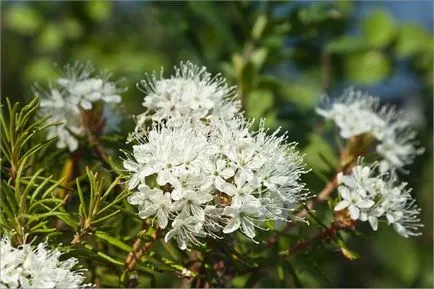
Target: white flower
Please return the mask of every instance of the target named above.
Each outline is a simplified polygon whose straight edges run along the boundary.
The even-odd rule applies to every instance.
[[[255,229],[255,219],[258,217],[260,204],[259,203],[245,203],[224,208],[223,214],[231,217],[229,223],[223,228],[223,232],[227,234],[233,232],[241,227],[241,231],[247,236],[252,239],[256,236]]]
[[[82,136],[84,133],[84,129],[81,124],[80,119],[80,112],[77,106],[71,102],[69,98],[64,97],[58,89],[52,89],[43,97],[41,97],[40,106],[41,114],[45,116],[51,116],[50,121],[63,123],[57,126],[52,126],[47,128],[48,132],[47,138],[57,137],[57,148],[63,148],[67,147],[71,151],[75,151],[78,147],[78,141],[76,136]]]
[[[203,132],[192,124],[187,120],[176,126],[172,125],[154,124],[152,129],[145,138],[137,136],[139,144],[133,146],[133,154],[124,163],[124,168],[133,173],[129,183],[130,189],[134,189],[139,183],[146,183],[146,177],[153,174],[157,174],[157,181],[158,185],[163,186],[167,184],[177,187],[181,184],[180,177],[185,174],[198,173],[202,162],[207,159],[207,155],[209,150],[206,137]]]
[[[199,239],[205,237],[219,238],[238,229],[252,239],[255,235],[256,223],[266,220],[282,222],[297,219],[291,212],[309,195],[300,181],[301,175],[307,172],[303,167],[303,159],[296,150],[294,143],[288,145],[287,136],[278,130],[271,134],[265,130],[262,121],[258,132],[250,132],[254,121],[245,121],[239,109],[239,102],[235,101],[234,88],[227,86],[224,79],[219,76],[212,77],[204,68],[200,68],[189,63],[181,64],[179,68],[175,68],[176,74],[168,79],[154,77],[142,82],[140,87],[146,94],[143,104],[147,110],[143,114],[138,116],[135,131],[130,136],[130,141],[134,142],[133,151],[124,162],[124,168],[130,173],[129,188],[135,190],[138,186],[140,190],[131,197],[130,203],[142,207],[149,206],[149,195],[144,196],[140,191],[141,186],[149,185],[155,189],[170,193],[172,203],[169,218],[173,228],[166,236],[167,241],[175,236],[181,249],[186,249],[189,243],[200,244]],[[244,216],[249,208],[257,208],[253,211]],[[240,211],[236,218],[233,210]],[[239,220],[241,226],[235,226]]]
[[[398,128],[392,129],[386,132],[383,141],[377,145],[377,151],[384,159],[380,163],[380,168],[383,173],[389,170],[394,168],[398,168],[404,171],[402,168],[413,163],[414,158],[424,152],[424,148],[416,147],[417,143],[415,140],[416,134],[415,132],[410,130],[407,126],[403,128]]]
[[[339,193],[343,200],[336,205],[335,211],[339,211],[343,209],[348,208],[350,215],[353,220],[357,220],[360,215],[360,210],[364,209],[368,209],[372,207],[375,203],[374,201],[367,198],[361,194],[362,190],[356,190],[358,189],[351,190],[347,187],[341,186],[339,189]]]
[[[214,185],[216,187],[221,183],[227,182],[225,180],[230,178],[230,177],[234,176],[235,172],[234,168],[232,167],[228,167],[226,161],[222,159],[218,158],[216,159],[210,159],[206,160],[203,164],[203,169],[204,173],[208,176],[209,180],[209,184],[206,185],[206,187],[209,187]]]
[[[102,101],[106,103],[118,103],[122,100],[119,94],[124,90],[118,88],[114,82],[109,81],[110,74],[98,76],[94,76],[94,68],[88,63],[82,64],[76,63],[73,65],[69,65],[65,66],[64,76],[57,80],[58,85],[65,90],[65,92],[73,102],[80,105],[80,107],[86,110],[92,109],[92,104],[99,101]]]
[[[16,248],[13,247],[8,237],[3,237],[0,241],[0,283],[1,287],[12,288],[81,288],[90,286],[90,284],[83,284],[84,280],[84,270],[74,270],[78,263],[77,259],[72,258],[62,261],[58,260],[62,254],[58,249],[51,250],[47,249],[46,243],[40,243],[35,249],[29,244],[24,244]]]
[[[102,76],[98,77],[94,76],[94,69],[89,63],[83,64],[75,63],[77,64],[64,66],[64,75],[56,81],[56,86],[52,87],[46,92],[36,87],[34,92],[40,99],[40,114],[44,116],[51,116],[51,121],[62,123],[61,125],[48,127],[48,138],[58,136],[57,147],[62,148],[68,147],[69,151],[74,152],[78,147],[78,138],[85,137],[86,129],[82,121],[82,115],[84,111],[91,110],[96,102],[103,105],[120,102],[121,98],[119,94],[124,90],[117,87],[115,83],[109,81],[109,75]],[[103,116],[108,111],[104,105]]]
[[[232,197],[232,204],[240,206],[245,203],[255,203],[259,204],[259,201],[251,194],[256,190],[253,186],[247,182],[247,180],[243,174],[237,174],[235,178],[235,184],[231,184],[224,181],[218,181],[216,184],[216,188],[220,191]]]
[[[359,165],[353,168],[350,175],[339,175],[338,180],[339,185],[338,190],[339,194],[342,199],[334,208],[336,212],[347,208],[353,220],[368,221],[374,231],[378,229],[378,219],[384,216],[387,220],[388,224],[392,224],[395,230],[404,237],[420,235],[417,231],[421,226],[419,216],[420,210],[416,205],[410,194],[411,189],[406,189],[406,183],[399,184],[395,174],[387,174],[378,175],[376,164],[372,167]]]
[[[195,245],[199,245],[203,244],[196,237],[205,237],[206,235],[203,229],[203,221],[199,218],[194,216],[190,216],[184,213],[180,213],[175,219],[172,223],[172,229],[165,236],[165,242],[169,242],[169,240],[176,236],[177,241],[179,249],[185,250],[190,242]]]
[[[392,107],[380,105],[379,99],[362,92],[351,88],[344,91],[343,95],[324,108],[317,108],[317,113],[326,118],[334,121],[339,128],[341,137],[346,139],[363,134],[370,134],[377,142],[376,151],[383,159],[380,165],[380,169],[384,172],[397,169],[402,170],[404,166],[411,164],[416,155],[423,153],[424,149],[418,148],[418,143],[414,140],[416,133],[410,128],[409,124],[405,119],[403,113]]]
[[[139,190],[134,192],[129,198],[128,196],[128,201],[130,204],[137,205],[139,209],[138,214],[140,218],[145,219],[151,216],[155,215],[158,220],[159,227],[164,229],[167,226],[171,207],[172,204],[170,192],[164,192],[157,188],[150,189],[147,185],[141,184],[143,185],[139,185]]]
[[[139,189],[128,199],[131,204],[138,206],[140,217],[155,215],[160,204],[157,199],[162,197],[162,190],[171,196],[169,220],[174,228],[166,236],[167,241],[175,236],[181,249],[185,249],[188,243],[199,244],[199,238],[207,236],[220,239],[222,234],[226,234],[238,229],[253,239],[256,223],[266,220],[275,221],[286,221],[294,218],[291,213],[307,195],[300,180],[301,175],[306,172],[302,167],[303,163],[302,158],[295,150],[294,144],[285,144],[286,135],[278,136],[279,131],[269,135],[261,123],[259,131],[255,133],[248,132],[252,122],[246,122],[239,117],[230,122],[215,119],[206,124],[185,119],[177,123],[171,122],[155,124],[144,134],[133,134],[138,144],[133,146],[133,152],[124,162],[124,168],[130,173],[129,186],[132,190]],[[233,207],[242,215],[235,218]],[[254,212],[244,211],[255,208]],[[235,226],[239,221],[241,226]]]
[[[187,117],[197,120],[216,118],[222,118],[226,120],[230,120],[239,113],[240,104],[235,99],[235,91],[234,87],[230,87],[226,84],[226,80],[219,75],[213,76],[207,72],[205,67],[200,67],[188,62],[186,63],[181,63],[179,67],[175,67],[175,75],[166,79],[162,77],[162,72],[159,80],[154,76],[146,80],[142,80],[139,87],[146,95],[143,104],[147,111],[139,117],[137,130],[140,130],[141,124],[148,118],[155,121],[170,120],[176,121]]]

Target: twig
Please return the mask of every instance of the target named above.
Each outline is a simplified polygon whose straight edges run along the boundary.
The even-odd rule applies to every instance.
[[[290,248],[286,250],[279,252],[279,256],[283,257],[287,257],[295,255],[303,251],[307,248],[315,241],[317,241],[331,237],[338,231],[344,229],[344,227],[338,226],[334,224],[332,226],[322,231],[312,238],[310,239],[296,244]]]
[[[136,265],[138,260],[146,253],[156,239],[157,239],[158,231],[155,231],[150,235],[152,239],[144,244],[142,246],[142,242],[140,238],[137,238],[133,246],[133,250],[130,252],[125,261],[124,270],[124,272],[129,273],[133,271]]]

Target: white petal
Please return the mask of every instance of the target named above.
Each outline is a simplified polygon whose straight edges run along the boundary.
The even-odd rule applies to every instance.
[[[408,238],[407,230],[405,228],[402,224],[398,223],[394,223],[393,226],[393,227],[397,233],[398,233],[405,238]]]
[[[348,208],[349,210],[350,215],[353,220],[357,220],[359,217],[360,210],[355,206],[351,204]]]
[[[171,230],[166,234],[164,239],[167,244],[175,235],[177,235],[178,230],[175,228]]]
[[[255,230],[253,224],[243,219],[242,221],[242,225],[243,231],[249,238],[253,239],[255,236]]]
[[[343,199],[350,199],[351,197],[351,196],[350,192],[348,188],[343,186],[340,186],[338,189],[339,194],[340,194]]]
[[[136,172],[138,169],[138,164],[130,160],[124,160],[123,163],[124,168],[129,171],[134,172]]]
[[[167,184],[167,183],[171,183],[171,182],[173,178],[172,174],[167,170],[163,170],[159,172],[157,178],[157,183],[161,186],[163,186]]]
[[[157,213],[158,223],[160,228],[163,229],[167,226],[168,222],[168,215],[164,210],[160,208]]]
[[[86,100],[82,100],[80,103],[81,107],[86,110],[88,110],[92,109],[92,103]]]
[[[334,211],[338,211],[342,210],[346,208],[350,205],[350,201],[348,200],[343,200],[341,201],[335,206]]]
[[[178,246],[181,250],[185,250],[187,247],[187,243],[185,239],[182,234],[178,234],[177,237],[177,242]]]
[[[358,201],[356,204],[357,207],[367,209],[372,207],[375,203],[373,200],[361,199],[363,200]]]
[[[226,182],[221,178],[220,177],[216,177],[214,186],[220,191],[227,194],[227,195],[231,196],[235,195],[237,190],[235,186]]]
[[[178,188],[177,188],[173,190],[171,194],[172,199],[176,201],[179,200],[180,200],[184,197],[184,193],[182,189]]]
[[[219,158],[216,162],[216,167],[218,171],[220,171],[224,169],[226,165],[226,162],[224,160],[220,159]]]
[[[146,209],[139,211],[138,215],[139,215],[140,218],[145,219],[152,215],[153,215],[157,212],[158,208],[158,206],[154,204],[147,206]]]
[[[377,231],[378,227],[378,219],[376,217],[370,216],[369,215],[368,220],[371,226],[374,231]]]
[[[240,224],[241,223],[239,218],[237,217],[233,217],[230,222],[223,228],[223,233],[228,234],[233,232],[239,228]]]
[[[220,176],[226,179],[230,178],[231,177],[235,174],[235,172],[233,168],[225,168],[220,172]]]
[[[138,179],[138,174],[134,174],[134,176],[133,174],[128,182],[128,187],[130,190],[135,188],[140,182],[139,177]]]

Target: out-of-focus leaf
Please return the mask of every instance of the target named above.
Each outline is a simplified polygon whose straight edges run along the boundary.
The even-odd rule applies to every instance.
[[[44,29],[40,35],[38,41],[38,48],[43,51],[51,51],[55,50],[59,48],[63,45],[64,37],[64,32],[62,31],[60,26],[54,24],[50,24],[44,27]]]
[[[268,48],[271,49],[280,49],[283,45],[284,39],[285,41],[285,36],[279,35],[271,35],[267,37],[265,37],[262,41],[263,45]]]
[[[290,100],[292,102],[305,109],[309,109],[315,106],[322,93],[321,87],[319,87],[318,83],[311,82],[305,78],[301,80],[292,82],[284,85],[284,92],[283,96],[286,100]]]
[[[109,1],[89,1],[87,2],[86,3],[85,9],[86,11],[88,16],[93,20],[97,22],[101,22],[109,18],[111,14],[112,10],[113,3]]]
[[[405,284],[411,285],[420,270],[420,262],[415,245],[416,244],[409,239],[401,238],[392,228],[381,228],[385,224],[380,224],[380,227],[372,241],[378,258],[377,260],[390,271],[394,273],[393,275],[400,279]],[[393,242],[389,241],[393,239]]]
[[[229,27],[227,21],[222,21],[221,15],[219,13],[215,13],[219,6],[212,2],[202,1],[189,1],[188,4],[191,10],[210,24],[216,29],[220,37],[221,37],[225,40],[225,44],[232,50],[235,46],[235,40]]]
[[[232,279],[232,286],[235,288],[245,288],[245,285],[249,276],[248,274],[244,274],[246,275],[236,276],[236,277]]]
[[[252,61],[247,61],[242,67],[241,74],[240,76],[241,84],[245,91],[248,91],[255,83],[257,78],[257,74],[258,70]]]
[[[78,20],[72,18],[68,18],[62,23],[63,29],[64,32],[66,37],[73,39],[77,39],[79,37],[83,34],[83,28],[79,21],[76,21]]]
[[[120,51],[115,54],[108,54],[101,57],[101,66],[105,67],[108,70],[114,70],[125,73],[136,73],[146,71],[150,72],[159,70],[163,67],[167,66],[166,58],[161,54],[157,52],[143,51],[139,53],[135,53],[130,51]]]
[[[11,6],[5,11],[5,21],[8,28],[15,31],[25,35],[29,35],[36,31],[40,27],[42,23],[42,19],[38,11],[30,7],[25,4],[20,4],[15,5]]]
[[[328,19],[337,19],[342,17],[342,13],[338,10],[333,8],[328,7],[322,3],[315,3],[315,5],[310,5],[304,8],[300,9],[299,14],[299,18],[302,23],[307,24],[311,24],[321,22]]]
[[[369,15],[365,18],[362,24],[362,32],[365,39],[371,44],[376,47],[384,47],[391,43],[391,42],[395,36],[396,29],[394,20],[392,16],[388,11],[382,9],[378,9]]]
[[[409,23],[411,24],[406,24],[401,27],[398,34],[398,38],[396,46],[396,52],[399,57],[407,57],[412,55],[423,50],[427,47],[432,47],[432,38],[420,25]]]
[[[55,67],[53,65],[52,61],[47,58],[37,58],[37,59],[30,63],[28,67],[26,67],[25,75],[24,75],[26,80],[30,82],[41,82],[55,78],[57,74]]]
[[[265,48],[260,48],[253,51],[253,52],[250,58],[250,59],[255,66],[258,70],[261,69],[265,62],[268,55],[268,50]]]
[[[389,75],[391,71],[391,67],[389,59],[382,53],[378,51],[370,51],[368,52],[363,52],[349,55],[345,57],[344,64],[344,69],[346,77],[350,80],[362,84],[369,84],[374,83],[380,81],[384,79]]]
[[[326,51],[333,53],[344,53],[361,51],[365,50],[369,48],[369,44],[365,40],[360,37],[356,36],[343,36],[341,37],[336,39],[328,43],[326,47]]]
[[[263,14],[260,14],[257,18],[253,26],[252,31],[252,37],[255,41],[256,40],[260,39],[267,24],[267,16]]]
[[[246,113],[248,117],[257,118],[263,117],[265,112],[272,107],[274,102],[273,93],[268,90],[264,90],[255,90],[249,93],[246,99]]]
[[[342,253],[346,258],[350,260],[354,260],[359,258],[359,254],[353,251],[352,251],[345,247],[342,247],[340,248]]]
[[[306,163],[310,167],[315,171],[326,172],[330,171],[329,163],[336,167],[339,165],[339,160],[336,153],[330,145],[323,138],[316,134],[311,134],[309,137],[309,142],[308,146],[304,149]],[[326,159],[327,161],[323,160]]]

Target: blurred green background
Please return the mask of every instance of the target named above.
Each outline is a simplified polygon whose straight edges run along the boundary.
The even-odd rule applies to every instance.
[[[142,95],[135,87],[135,83],[151,72],[163,66],[169,74],[172,66],[186,60],[205,65],[213,72],[222,72],[231,84],[237,85],[248,117],[266,117],[269,128],[281,126],[288,131],[291,139],[298,142],[306,154],[308,165],[314,169],[307,180],[311,190],[316,193],[324,183],[317,175],[330,173],[328,166],[321,155],[332,162],[336,159],[335,148],[312,132],[322,132],[321,120],[313,111],[323,93],[336,94],[349,85],[362,88],[380,97],[382,101],[395,104],[402,108],[418,130],[420,139],[427,150],[410,169],[410,174],[402,177],[414,187],[414,194],[423,211],[423,236],[411,239],[401,239],[390,227],[382,226],[376,233],[361,225],[363,235],[350,241],[351,249],[359,253],[360,259],[352,261],[335,252],[329,252],[315,260],[318,268],[326,278],[318,278],[298,268],[301,283],[307,287],[433,287],[433,165],[432,161],[433,119],[433,1],[301,2],[153,2],[141,1],[42,2],[1,1],[1,96],[24,102],[32,97],[32,85],[36,82],[44,84],[55,79],[59,71],[55,64],[61,65],[78,60],[91,60],[97,68],[112,71],[115,78],[125,78],[122,84],[130,88],[124,97],[122,132],[128,131],[133,125],[130,115],[141,112]],[[245,281],[241,278],[234,280],[233,286],[243,286]],[[271,287],[276,285],[264,279],[259,285]],[[161,286],[173,285],[167,279],[160,282]]]

